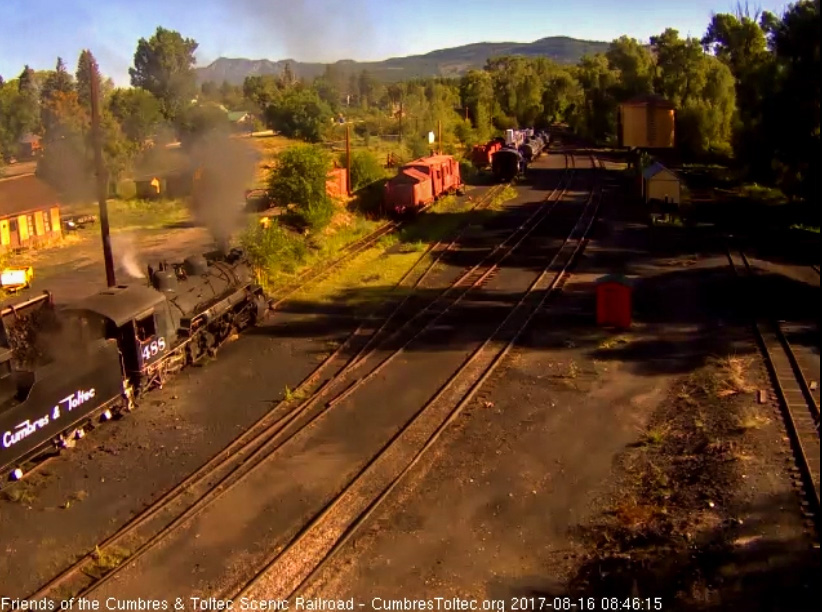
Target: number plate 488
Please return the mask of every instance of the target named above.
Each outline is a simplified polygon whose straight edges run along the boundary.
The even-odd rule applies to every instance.
[[[145,344],[142,348],[142,357],[144,362],[148,362],[154,357],[166,350],[167,346],[165,338],[160,337]]]

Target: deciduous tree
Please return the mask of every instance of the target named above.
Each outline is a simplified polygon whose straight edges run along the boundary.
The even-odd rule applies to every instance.
[[[610,67],[619,72],[619,82],[615,87],[614,94],[617,100],[621,102],[638,95],[651,93],[653,89],[653,82],[655,67],[654,60],[648,48],[640,44],[637,40],[626,36],[622,36],[612,42],[606,54]]]
[[[300,138],[308,141],[315,142],[320,140],[323,129],[328,126],[332,117],[332,112],[328,104],[321,100],[317,92],[312,89],[291,88],[285,92],[280,100],[268,106],[265,111],[266,121],[270,127],[281,132],[286,136]]]
[[[160,103],[151,93],[144,89],[135,87],[127,89],[123,88],[114,90],[108,101],[109,110],[120,126],[124,136],[138,146],[142,146],[154,133],[163,120]]]
[[[185,38],[178,32],[158,27],[154,35],[147,40],[143,38],[139,39],[134,58],[134,67],[129,69],[132,85],[148,90],[160,101],[162,112],[167,119],[174,120],[189,103],[196,91],[196,79],[194,70],[195,60],[194,54],[199,44],[192,39]]]
[[[323,149],[315,145],[299,145],[285,150],[278,156],[276,168],[272,173],[269,183],[274,197],[281,205],[295,204],[306,223],[315,229],[323,228],[329,222],[333,214],[333,205],[326,191],[327,176],[331,168],[331,160]]]

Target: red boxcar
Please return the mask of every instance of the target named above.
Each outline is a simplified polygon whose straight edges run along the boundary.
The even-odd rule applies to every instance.
[[[401,214],[424,207],[435,199],[444,195],[461,189],[462,184],[458,162],[452,156],[444,155],[436,155],[411,161],[401,168],[398,175],[386,183],[385,200],[387,209],[397,214]]]

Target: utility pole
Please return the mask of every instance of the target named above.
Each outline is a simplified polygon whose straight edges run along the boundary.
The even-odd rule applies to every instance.
[[[346,123],[346,179],[347,195],[350,196],[351,194],[351,163],[350,140],[350,123]]]
[[[403,99],[401,95],[400,99],[399,122],[399,142],[402,143],[403,139]]]
[[[102,139],[100,123],[99,98],[99,75],[92,65],[90,72],[91,120],[95,163],[96,183],[100,215],[100,221],[106,277],[108,288],[116,285],[115,273],[110,238],[110,232],[107,205],[107,177],[103,161],[102,150]]]

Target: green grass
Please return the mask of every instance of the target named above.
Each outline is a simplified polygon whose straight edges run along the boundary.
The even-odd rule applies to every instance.
[[[498,193],[492,198],[488,207],[489,209],[498,211],[503,209],[503,204],[508,201],[515,199],[518,195],[517,189],[508,183],[499,193]]]
[[[429,245],[453,235],[466,221],[465,214],[476,204],[464,198],[449,196],[436,202],[428,211],[398,233],[385,236],[379,242],[321,280],[295,294],[294,299],[322,303],[342,301],[356,308],[365,307],[384,299],[400,279],[420,258]],[[249,251],[254,251],[260,280],[267,290],[274,293],[293,282],[303,271],[332,260],[339,256],[345,246],[372,231],[382,223],[346,213],[338,215],[344,221],[315,236],[302,236],[284,229],[264,230],[254,227],[246,235],[246,244],[253,244]],[[508,185],[491,201],[492,208],[517,196],[517,190]],[[426,254],[424,260],[419,263],[424,266],[431,261]]]
[[[386,236],[376,245],[360,254],[353,260],[324,279],[300,292],[295,299],[321,303],[343,302],[357,309],[369,307],[386,299],[402,276],[418,261],[423,267],[431,261],[429,253],[419,260],[428,245],[452,235],[465,219],[460,213],[470,210],[471,204],[464,199],[448,197],[435,203],[427,214],[421,216],[399,233]]]
[[[316,235],[302,236],[274,224],[270,230],[263,230],[255,226],[244,234],[243,241],[258,269],[259,280],[270,292],[274,293],[293,282],[302,272],[312,267],[336,259],[346,245],[372,232],[381,223],[345,213],[338,216],[341,221],[333,221],[330,227]]]
[[[99,579],[113,570],[123,563],[131,554],[128,550],[116,547],[112,547],[103,551],[96,547],[93,556],[93,563],[87,568],[83,570],[85,574],[95,579]]]
[[[191,217],[187,203],[183,199],[165,200],[133,200],[109,199],[107,205],[111,232],[130,231],[140,229],[161,229],[190,219]],[[99,217],[99,208],[97,203],[90,203],[82,205],[77,205],[65,211],[69,214],[92,214]]]
[[[820,226],[814,226],[802,224],[794,224],[790,226],[791,230],[803,231],[811,233],[820,234]]]
[[[667,432],[661,429],[651,429],[645,434],[643,442],[647,445],[657,445],[662,443],[665,438]]]
[[[771,205],[778,204],[787,203],[787,199],[783,192],[779,189],[760,185],[755,183],[742,185],[735,190],[735,196],[752,201],[756,203],[767,204]]]
[[[286,401],[297,401],[301,400],[305,398],[307,394],[305,389],[291,389],[287,384],[284,389],[283,400]]]

